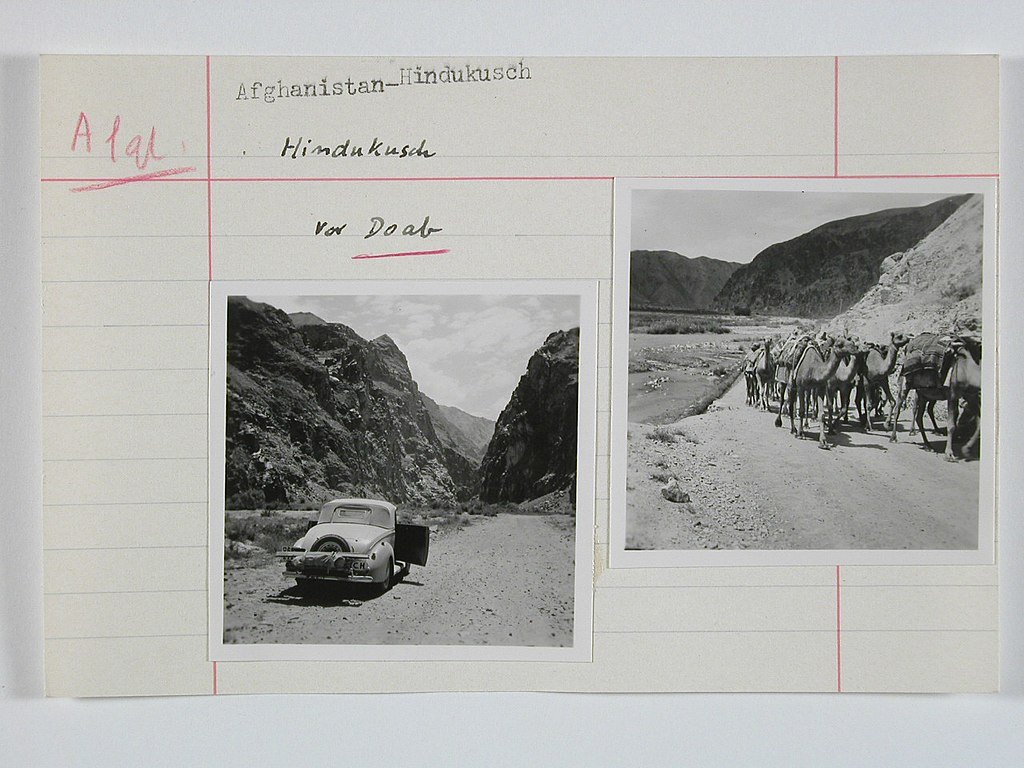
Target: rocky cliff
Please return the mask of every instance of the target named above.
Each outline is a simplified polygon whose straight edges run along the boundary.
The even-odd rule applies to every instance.
[[[944,199],[926,206],[886,210],[826,223],[797,238],[770,246],[730,276],[713,303],[720,311],[735,311],[739,307],[767,314],[780,314],[807,317],[832,317],[859,300],[880,278],[882,261],[894,252],[902,252],[914,246],[952,215],[970,196],[963,195]]]
[[[579,328],[551,333],[529,360],[526,373],[521,377],[508,404],[497,419],[494,432],[481,466],[480,499],[486,502],[508,501],[521,502],[567,488],[574,494],[576,477],[579,350]]]
[[[630,307],[634,309],[654,308],[671,309],[700,309],[710,307],[717,295],[728,279],[741,265],[737,263],[702,257],[690,258],[671,251],[657,251],[635,250],[630,253]]]
[[[441,439],[402,352],[387,335],[368,341],[347,327],[304,313],[295,322],[276,307],[233,296],[228,302],[226,471],[226,501],[228,509],[259,508],[268,505],[318,505],[328,498],[347,495],[385,497],[394,502],[448,503],[474,495],[477,479],[477,462]]]
[[[455,407],[439,404],[425,394],[421,395],[442,444],[473,460],[478,465],[483,458],[494,432],[495,422],[489,419],[473,415]]]
[[[891,254],[881,263],[879,280],[853,307],[830,322],[828,329],[833,332],[854,333],[867,340],[886,341],[893,330],[914,333],[932,331],[941,333],[956,329],[980,332],[982,320],[983,197],[975,194],[935,230],[908,250]]]

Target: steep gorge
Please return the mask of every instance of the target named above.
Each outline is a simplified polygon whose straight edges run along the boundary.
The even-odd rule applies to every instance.
[[[226,453],[226,501],[228,508],[258,508],[269,505],[315,505],[332,496],[385,496],[394,501],[421,503],[451,503],[475,494],[478,462],[442,441],[402,352],[387,335],[366,341],[347,326],[304,315],[297,326],[283,311],[242,297],[230,297],[228,304],[228,357]]]
[[[481,466],[480,499],[486,502],[505,501],[522,502],[559,490],[570,489],[574,499],[576,481],[579,359],[579,328],[551,333],[532,357],[508,404],[498,418],[493,436]]]

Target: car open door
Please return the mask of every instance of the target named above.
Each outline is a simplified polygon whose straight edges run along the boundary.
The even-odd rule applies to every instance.
[[[407,524],[396,524],[395,547],[395,556],[398,560],[421,566],[425,566],[427,562],[429,543],[429,530],[427,526]]]

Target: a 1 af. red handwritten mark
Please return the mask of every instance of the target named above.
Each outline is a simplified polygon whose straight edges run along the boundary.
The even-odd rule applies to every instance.
[[[133,134],[122,133],[122,117],[116,114],[110,122],[110,131],[106,134],[106,126],[103,130],[105,135],[102,143],[107,145],[107,153],[112,164],[117,165],[120,158],[129,158],[139,171],[146,171],[137,175],[117,178],[97,179],[97,183],[71,189],[76,192],[104,189],[134,182],[151,181],[194,171],[195,167],[180,167],[155,170],[147,170],[151,162],[164,160],[164,156],[157,153],[157,134],[155,126],[149,126],[148,137],[144,139],[144,133]],[[93,129],[87,113],[80,111],[71,141],[71,152],[83,152],[89,154],[93,153]],[[185,145],[182,141],[182,150],[185,151]]]
[[[116,114],[111,122],[111,129],[102,142],[108,145],[110,161],[116,165],[123,149],[123,156],[132,159],[139,170],[145,170],[152,160],[161,160],[165,157],[156,153],[156,126],[151,126],[143,149],[143,134],[139,133],[128,137],[123,136],[121,132],[121,116]],[[92,153],[92,128],[87,114],[83,111],[79,115],[71,144],[72,152],[78,151],[79,141],[83,141],[86,153]]]

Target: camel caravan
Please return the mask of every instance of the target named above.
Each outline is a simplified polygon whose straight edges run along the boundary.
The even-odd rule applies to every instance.
[[[979,441],[981,418],[981,341],[972,335],[924,333],[912,336],[892,331],[888,344],[881,345],[846,336],[835,336],[822,332],[814,336],[796,330],[782,342],[767,337],[753,345],[745,358],[746,405],[766,411],[773,411],[772,402],[777,401],[775,427],[782,427],[784,410],[788,411],[791,433],[802,439],[810,419],[819,420],[819,447],[831,448],[827,435],[835,433],[837,420],[848,424],[852,397],[859,425],[866,432],[871,432],[880,418],[894,443],[897,439],[897,424],[903,406],[914,396],[910,436],[919,428],[925,447],[932,449],[923,422],[927,411],[935,434],[942,433],[934,418],[935,402],[946,402],[947,418],[945,458],[956,461],[953,445],[955,432],[974,419],[974,431],[959,451],[966,459]],[[890,377],[896,372],[899,384],[895,398],[890,390]]]

